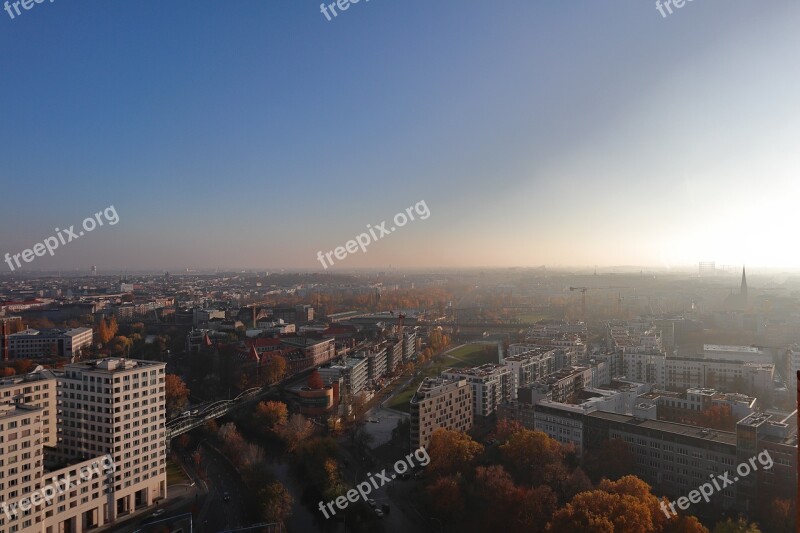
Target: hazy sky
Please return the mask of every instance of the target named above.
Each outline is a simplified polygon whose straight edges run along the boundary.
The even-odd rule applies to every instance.
[[[142,268],[226,267],[323,269],[316,257],[423,199],[432,214],[338,262],[342,268],[377,266],[609,265],[632,264],[667,266],[716,259],[717,263],[800,267],[800,208],[800,4],[795,0],[695,0],[665,19],[648,0],[501,0],[363,0],[328,23],[313,0],[124,0],[58,1],[39,4],[13,19],[0,10],[0,254],[19,252],[113,204],[120,223],[98,229],[25,266],[24,270]]]

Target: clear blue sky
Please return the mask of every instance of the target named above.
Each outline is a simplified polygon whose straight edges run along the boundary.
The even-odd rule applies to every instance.
[[[177,269],[185,267],[322,268],[316,257],[423,199],[432,214],[338,263],[341,267],[408,266],[682,264],[700,260],[800,267],[796,243],[800,170],[800,4],[795,0],[695,0],[665,19],[649,1],[463,0],[364,0],[328,23],[316,2],[304,0],[148,0],[82,1],[57,0],[36,5],[13,20],[0,10],[0,254],[19,252],[113,203],[121,220],[115,227],[103,227],[24,267],[28,270],[80,268]]]

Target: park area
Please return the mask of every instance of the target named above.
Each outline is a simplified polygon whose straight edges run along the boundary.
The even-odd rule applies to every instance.
[[[387,402],[386,407],[409,413],[409,402],[425,377],[438,377],[440,373],[448,368],[462,368],[476,366],[487,363],[499,363],[496,346],[491,344],[480,344],[476,343],[462,345],[440,355],[428,365],[421,369],[410,383]]]

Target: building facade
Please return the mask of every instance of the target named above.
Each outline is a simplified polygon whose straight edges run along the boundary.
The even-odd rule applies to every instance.
[[[467,431],[472,428],[473,423],[472,400],[472,388],[466,379],[450,380],[443,378],[425,378],[410,401],[411,427],[411,449],[417,449],[421,447],[427,447],[434,431],[440,428],[457,431]]]
[[[478,367],[461,369],[457,368],[448,369],[441,373],[441,377],[448,380],[455,381],[466,380],[472,388],[473,416],[477,422],[494,414],[499,405],[512,401],[514,394],[514,377],[509,367],[489,363]]]

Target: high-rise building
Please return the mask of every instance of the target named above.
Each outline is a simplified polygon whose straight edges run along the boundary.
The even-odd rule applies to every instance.
[[[120,517],[141,509],[166,496],[165,365],[161,363],[120,359],[106,359],[67,366],[62,374],[44,370],[0,381],[0,533],[79,533],[111,524]]]
[[[57,413],[58,405],[56,376],[52,371],[38,367],[36,371],[28,374],[0,379],[0,404],[10,404],[17,405],[22,404],[42,409],[41,416],[43,442],[45,446],[55,447],[57,443]]]
[[[58,427],[58,453],[68,459],[87,459],[108,454],[113,457],[116,468],[104,514],[107,520],[111,521],[166,496],[165,363],[122,359],[105,359],[68,365],[64,369],[64,374],[58,378],[58,389],[61,402],[61,416]]]

